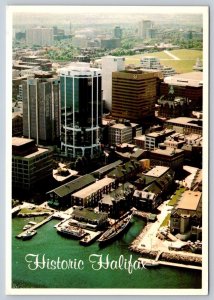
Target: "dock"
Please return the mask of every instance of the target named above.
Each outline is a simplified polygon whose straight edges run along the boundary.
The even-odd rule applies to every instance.
[[[30,232],[34,230],[35,230],[51,220],[53,217],[53,215],[51,215],[49,216],[40,222],[34,225],[30,228],[26,230],[23,231],[23,232],[16,236],[16,237],[21,239],[26,232],[26,231]]]
[[[85,230],[87,233],[87,235],[80,240],[80,244],[86,246],[91,244],[92,243],[101,236],[102,232],[103,231],[94,232],[86,230]]]
[[[197,266],[193,265],[180,263],[170,262],[159,260],[155,260],[157,259],[152,260],[147,258],[138,258],[138,262],[139,260],[142,265],[145,265],[145,268],[147,268],[146,264],[149,263],[154,262],[154,266],[165,266],[176,267],[190,269],[202,271],[202,267],[201,266]]]

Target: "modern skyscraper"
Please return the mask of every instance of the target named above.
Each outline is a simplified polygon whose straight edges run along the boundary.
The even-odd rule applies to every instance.
[[[120,26],[116,26],[114,29],[114,37],[117,38],[121,39],[122,37],[122,30]]]
[[[53,44],[53,28],[35,27],[37,28],[31,28],[26,30],[26,41],[27,45],[34,45],[45,46],[49,46]]]
[[[151,29],[153,26],[153,24],[151,20],[143,20],[139,22],[138,25],[138,33],[139,37],[145,39],[149,38],[150,31],[148,30]]]
[[[105,106],[110,112],[112,108],[112,72],[124,70],[125,68],[125,59],[126,58],[122,57],[107,56],[102,58],[102,82],[103,98],[105,101]]]
[[[77,63],[68,67],[61,69],[60,77],[61,91],[61,149],[64,154],[71,157],[86,156],[93,156],[99,149],[100,128],[102,115],[101,82],[101,69],[90,68],[89,64],[85,63]]]
[[[57,141],[59,139],[60,131],[60,87],[58,78],[31,78],[23,81],[23,133],[25,137],[32,138],[36,140],[37,146],[39,143],[44,144],[50,144]]]
[[[157,96],[157,84],[160,73],[156,72],[144,72],[141,70],[136,70],[132,69],[118,72],[113,72],[112,77],[112,116],[118,118],[128,119],[134,122],[141,123],[143,118],[151,116],[154,116],[156,98]]]

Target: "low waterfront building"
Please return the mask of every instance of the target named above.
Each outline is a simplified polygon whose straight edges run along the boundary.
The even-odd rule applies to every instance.
[[[53,162],[52,155],[52,151],[47,148],[36,147],[34,140],[25,138],[13,137],[12,140],[12,184],[13,188],[19,189],[30,190],[36,188],[40,183],[45,184],[45,180],[51,179],[52,175],[52,166]]]
[[[94,212],[94,210],[80,207],[74,207],[73,209],[72,218],[76,220],[80,223],[82,224],[84,223],[86,227],[92,228],[95,229],[100,229],[98,228],[103,227],[107,224],[108,218],[108,214],[104,212]]]
[[[138,209],[146,211],[153,211],[163,200],[169,192],[173,184],[175,172],[169,168],[164,166],[156,166],[145,173],[141,174],[139,179],[135,183],[137,189],[133,196],[133,205]]]
[[[128,182],[124,183],[126,184],[121,184],[118,188],[114,190],[107,195],[103,195],[103,196],[99,202],[99,210],[103,212],[106,212],[110,218],[114,218],[116,219],[118,218],[130,209],[132,201],[132,197],[134,192],[134,186]]]
[[[160,195],[161,191],[159,187],[157,185],[156,187],[156,191],[154,192],[147,191],[143,190],[144,191],[135,190],[133,197],[133,206],[139,210],[148,211],[154,211],[157,206],[161,203],[161,199]]]
[[[170,222],[170,229],[172,233],[179,233],[184,236],[189,234],[192,232],[191,231],[197,235],[197,231],[198,233],[197,239],[201,240],[202,213],[202,193],[199,191],[193,191],[187,190],[182,194],[180,199],[176,205],[171,213]],[[198,228],[198,230],[195,229]]]
[[[82,176],[71,181],[56,188],[52,190],[47,193],[48,204],[51,206],[60,207],[71,207],[71,194],[76,192],[87,186],[88,186],[96,181],[96,179],[91,175],[89,174],[85,174],[87,175]]]
[[[98,203],[98,202],[102,197],[103,194],[107,194],[110,192],[111,188],[115,188],[115,180],[111,178],[106,177],[86,187],[71,195],[71,203],[72,207],[74,205],[86,207],[95,207]]]

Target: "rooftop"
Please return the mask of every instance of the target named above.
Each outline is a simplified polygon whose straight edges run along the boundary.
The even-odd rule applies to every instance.
[[[178,118],[173,118],[166,121],[166,123],[173,123],[182,125],[186,125],[196,127],[202,127],[202,121],[195,118],[183,117],[176,117]]]
[[[165,130],[153,132],[146,134],[146,136],[152,137],[156,137],[168,135],[171,133],[174,133],[174,130],[170,129],[165,129]]]
[[[119,123],[117,124],[115,124],[111,126],[111,128],[120,129],[130,128],[131,130],[131,127],[129,127],[123,124]]]
[[[17,137],[13,137],[12,140],[12,146],[16,146],[17,147],[25,145],[29,143],[34,142],[34,141],[33,139],[21,138]]]
[[[105,218],[107,215],[106,213],[98,212],[94,212],[93,210],[84,208],[80,208],[76,207],[77,208],[74,208],[72,216],[80,218],[83,218],[89,221],[91,221],[102,220],[104,216]]]
[[[145,135],[142,135],[134,137],[134,140],[143,141],[145,141]]]
[[[135,190],[134,195],[134,197],[138,197],[142,199],[148,199],[152,200],[154,199],[156,195],[155,194],[151,192],[143,191]]]
[[[164,82],[170,84],[170,85],[191,86],[196,87],[203,86],[203,72],[192,72],[188,73],[178,74],[172,76],[166,77],[164,80]]]
[[[48,192],[47,194],[53,192],[59,196],[59,197],[63,197],[67,195],[71,194],[84,187],[96,181],[94,177],[92,175],[88,174],[85,175],[80,177],[65,184],[55,189]]]
[[[121,160],[120,160],[118,160],[101,168],[94,171],[93,174],[99,173],[101,175],[106,172],[110,171],[111,170],[117,166],[123,163],[122,162]]]
[[[106,177],[102,179],[97,181],[94,183],[73,194],[71,195],[74,197],[81,198],[85,198],[90,195],[97,192],[97,191],[106,186],[114,182],[115,180],[111,178]]]
[[[150,152],[153,153],[154,153],[167,156],[172,156],[176,154],[182,153],[184,151],[180,149],[175,149],[168,147],[165,149],[159,149],[159,148],[152,151]]]
[[[169,170],[169,168],[164,166],[155,166],[155,167],[146,173],[145,175],[155,177],[159,177],[163,175],[163,174]]]
[[[23,157],[29,159],[37,156],[46,152],[49,152],[49,149],[45,148],[37,148],[39,149],[35,152],[29,154]]]
[[[198,205],[202,195],[203,194],[199,191],[190,191],[188,190],[183,193],[181,198],[178,203],[176,207],[178,209],[193,210],[197,210]]]

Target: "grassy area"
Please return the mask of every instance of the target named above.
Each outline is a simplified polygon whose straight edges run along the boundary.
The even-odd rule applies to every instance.
[[[197,57],[198,58],[202,59],[202,51],[198,50],[185,49],[181,49],[177,50],[173,50],[169,52],[181,59],[194,60],[196,61]]]
[[[170,213],[168,214],[167,215],[160,226],[160,227],[164,227],[168,226],[169,220],[170,220],[170,216],[171,214]]]
[[[163,60],[165,61],[161,61],[161,63],[167,66],[169,66],[175,69],[177,73],[184,73],[193,72],[193,67],[195,64],[196,60]]]
[[[146,53],[142,54],[138,54],[130,56],[125,56],[125,63],[126,65],[131,64],[140,64],[140,59],[145,56],[153,56],[159,58],[160,60],[163,59],[168,59],[170,58],[167,54],[162,51],[160,52]]]
[[[32,209],[26,208],[22,208],[20,212],[20,214],[31,214],[41,212],[50,212],[50,210],[48,209],[43,208],[39,207],[37,207]]]
[[[140,59],[144,56],[154,56],[159,58],[161,63],[162,64],[168,66],[169,66],[175,69],[177,73],[182,73],[191,72],[194,70],[192,69],[196,62],[197,57],[198,58],[202,59],[202,51],[198,50],[184,49],[180,49],[178,50],[174,50],[169,52],[181,59],[179,60],[175,60],[171,57],[162,51],[160,52],[149,53],[143,54],[139,54],[131,56],[126,56],[126,60],[125,61],[126,65],[131,64],[140,64]]]
[[[170,206],[174,206],[178,201],[178,200],[183,192],[185,191],[185,188],[181,188],[177,190],[176,191],[176,192],[173,196],[171,200],[169,201],[168,205]]]

